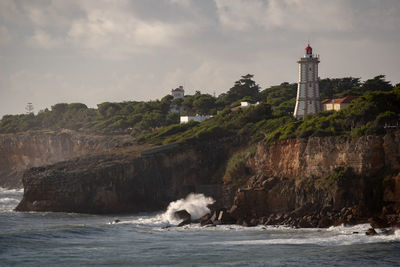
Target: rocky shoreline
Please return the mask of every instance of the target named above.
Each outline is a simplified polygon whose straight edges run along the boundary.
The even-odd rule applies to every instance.
[[[367,219],[357,217],[357,207],[352,208],[344,208],[339,212],[321,211],[319,214],[300,216],[298,211],[292,212],[292,214],[272,214],[267,218],[255,219],[249,220],[233,217],[231,213],[225,209],[214,210],[213,212],[208,213],[196,220],[192,220],[190,213],[185,210],[180,210],[174,213],[175,218],[182,221],[176,227],[181,227],[192,224],[199,224],[203,227],[215,227],[218,225],[239,225],[245,227],[253,227],[262,225],[267,226],[278,226],[280,225],[293,228],[327,228],[333,226],[339,226],[343,225],[352,226],[358,224],[370,223],[371,227],[365,233],[365,235],[373,236],[378,234],[389,235],[394,234],[396,230],[400,228],[399,220],[399,216],[397,216],[396,220],[390,222],[384,219],[376,217],[371,217]],[[352,234],[359,234],[359,232],[355,232]]]
[[[367,223],[375,227],[400,226],[400,132],[388,132],[385,136],[366,136],[355,140],[339,137],[333,137],[284,140],[271,145],[264,143],[258,143],[255,152],[246,154],[231,172],[227,171],[230,159],[237,153],[248,148],[239,146],[241,141],[228,140],[205,143],[192,146],[174,146],[170,149],[157,149],[141,156],[133,156],[129,154],[103,154],[80,158],[43,167],[33,168],[25,173],[23,180],[25,190],[23,199],[16,209],[20,211],[60,211],[90,213],[114,213],[164,210],[170,202],[183,197],[190,193],[200,193],[213,198],[217,201],[211,208],[213,212],[198,222],[206,225],[225,224],[237,224],[246,226],[259,225],[286,225],[294,227],[328,227],[333,225]]]

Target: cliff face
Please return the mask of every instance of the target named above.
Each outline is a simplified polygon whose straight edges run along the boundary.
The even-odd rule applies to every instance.
[[[328,212],[338,214],[344,208],[353,209],[354,213],[345,215],[344,221],[350,214],[349,221],[362,220],[372,216],[381,216],[382,212],[391,212],[398,215],[400,200],[399,174],[400,168],[400,132],[387,134],[383,137],[369,136],[353,140],[336,137],[285,140],[272,145],[260,144],[255,155],[247,160],[246,167],[250,169],[248,177],[244,179],[239,189],[230,182],[225,183],[225,191],[234,192],[231,196],[233,203],[232,213],[241,218],[271,220],[279,214],[285,214],[290,221],[290,213],[301,211],[301,216],[310,217],[308,223],[315,226]],[[337,221],[344,220],[340,213],[337,218],[328,219]],[[325,210],[325,214],[319,214],[321,210]],[[299,214],[293,215],[299,220]],[[388,207],[384,211],[381,207]]]
[[[91,213],[109,213],[128,212],[151,211],[164,209],[172,201],[185,196],[191,192],[196,192],[220,198],[221,190],[221,185],[217,178],[222,176],[224,162],[227,156],[224,146],[219,144],[210,144],[189,148],[175,148],[171,151],[164,151],[160,153],[148,154],[143,157],[136,157],[129,154],[107,154],[81,158],[45,167],[33,168],[26,172],[23,179],[24,189],[23,199],[16,209],[20,211],[65,211]]]
[[[79,158],[45,167],[33,168],[26,172],[23,179],[24,189],[24,198],[16,209],[22,211],[62,211],[96,213],[104,213],[150,211],[164,209],[169,202],[183,197],[192,192],[203,193],[217,200],[216,207],[226,207],[238,222],[245,220],[257,223],[286,223],[303,227],[312,226],[327,226],[337,223],[349,223],[364,222],[371,216],[379,216],[391,224],[400,224],[400,131],[382,137],[372,136],[363,137],[356,140],[333,137],[286,140],[272,145],[260,143],[255,153],[247,158],[242,168],[230,180],[224,177],[228,160],[231,156],[232,148],[239,146],[230,142],[215,142],[189,147],[173,147],[169,149],[157,149],[150,153],[142,153],[142,156],[134,156],[130,153],[106,154]]]
[[[91,136],[79,134],[75,132],[65,130],[60,132],[29,132],[14,134],[4,134],[0,135],[0,186],[10,188],[22,187],[22,175],[25,169],[32,167],[46,165],[84,155],[91,153],[103,151],[115,147],[115,142],[109,140],[109,138],[98,136]]]

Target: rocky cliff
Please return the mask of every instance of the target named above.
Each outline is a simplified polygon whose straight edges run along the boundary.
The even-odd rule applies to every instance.
[[[143,156],[136,156],[129,153],[106,154],[79,158],[45,167],[33,168],[26,172],[23,179],[24,189],[24,197],[16,209],[20,211],[64,211],[90,213],[111,213],[149,211],[162,210],[172,201],[185,196],[191,192],[203,193],[219,199],[221,192],[221,182],[220,178],[223,174],[227,153],[224,145],[213,142],[213,144],[200,144],[194,147],[172,147],[172,149],[163,149],[143,151]]]
[[[169,149],[152,150],[139,156],[128,154],[100,155],[81,158],[41,168],[33,168],[25,173],[23,181],[25,191],[23,199],[17,209],[23,211],[64,211],[100,213],[148,211],[164,209],[170,201],[183,197],[190,192],[204,193],[217,199],[217,207],[225,207],[238,223],[249,225],[256,223],[284,223],[301,226],[327,226],[337,223],[351,223],[364,222],[371,218],[377,222],[385,221],[386,224],[399,224],[400,200],[400,132],[392,132],[383,136],[367,136],[355,140],[341,137],[332,137],[286,140],[271,145],[264,143],[258,144],[255,150],[238,163],[234,173],[227,172],[228,161],[234,151],[239,151],[240,142],[233,144],[231,139],[223,142],[212,142],[189,147],[173,147]]]
[[[22,187],[22,175],[25,169],[32,167],[46,165],[84,155],[110,149],[118,145],[120,141],[116,141],[109,137],[88,135],[81,134],[68,130],[54,132],[52,131],[28,132],[13,134],[0,134],[0,187],[15,188]]]
[[[384,137],[368,136],[353,140],[347,138],[333,137],[285,140],[272,145],[260,144],[254,156],[248,157],[245,165],[248,175],[229,179],[225,178],[225,190],[231,193],[232,206],[231,213],[237,217],[259,223],[286,223],[302,226],[329,225],[335,223],[352,223],[364,221],[371,217],[382,217],[395,214],[387,220],[394,224],[398,224],[400,190],[399,186],[400,168],[400,132],[387,133]]]

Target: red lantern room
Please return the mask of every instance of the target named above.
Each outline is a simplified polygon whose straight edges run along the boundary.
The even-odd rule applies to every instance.
[[[307,56],[308,55],[312,55],[312,49],[310,45],[308,44],[309,45],[305,48]]]

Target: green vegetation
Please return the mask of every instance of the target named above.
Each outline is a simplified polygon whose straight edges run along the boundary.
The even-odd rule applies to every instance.
[[[319,81],[321,98],[332,97],[337,98],[349,95],[361,96],[347,109],[337,112],[323,112],[315,116],[308,116],[299,122],[292,117],[297,89],[297,83],[284,83],[261,90],[251,74],[240,77],[227,92],[215,97],[198,91],[193,95],[188,95],[183,99],[174,99],[170,94],[160,100],[144,102],[133,101],[118,103],[105,102],[98,105],[96,110],[80,103],[58,104],[37,114],[5,115],[0,122],[0,133],[13,133],[21,131],[51,129],[55,130],[64,128],[101,134],[132,134],[139,142],[148,144],[189,143],[216,140],[223,138],[236,138],[245,144],[263,140],[270,142],[291,138],[304,138],[312,136],[326,136],[339,135],[357,137],[370,134],[383,134],[385,123],[398,122],[400,112],[400,85],[394,87],[380,75],[361,83],[359,78],[324,79]],[[181,115],[209,114],[214,117],[201,123],[193,122],[179,125],[179,114],[169,112],[172,107],[184,109]],[[230,109],[238,105],[243,101],[255,102],[260,101],[259,105],[233,111]]]
[[[380,135],[385,133],[384,127],[385,123],[390,124],[399,120],[400,108],[400,86],[398,86],[389,91],[367,91],[363,96],[358,99],[349,107],[343,110],[336,112],[335,111],[323,112],[315,116],[308,116],[302,121],[294,121],[284,125],[267,136],[265,140],[269,142],[295,137],[304,138],[312,136],[327,136],[350,135],[355,138],[365,135],[374,134]]]
[[[225,179],[236,180],[239,178],[243,177],[242,172],[247,169],[246,168],[246,164],[247,160],[251,158],[255,155],[257,146],[253,145],[244,150],[234,154],[233,155],[229,160],[227,164],[225,175]]]

